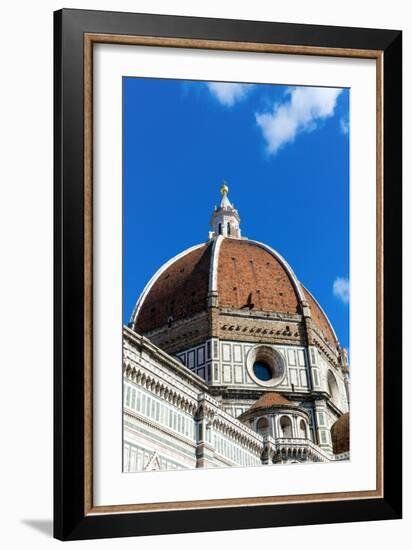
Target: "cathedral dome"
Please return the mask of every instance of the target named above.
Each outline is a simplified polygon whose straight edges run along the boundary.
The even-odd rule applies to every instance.
[[[350,430],[349,413],[345,413],[334,423],[331,429],[331,434],[333,446],[333,450],[334,454],[339,454],[349,452],[349,448],[350,436],[349,434]]]
[[[134,329],[142,333],[149,332],[167,324],[191,317],[199,313],[207,311],[210,304],[209,298],[217,295],[218,307],[230,310],[283,314],[302,314],[305,307],[309,309],[315,325],[331,345],[338,343],[332,327],[324,312],[309,291],[300,284],[292,270],[283,258],[269,247],[255,241],[217,236],[207,243],[188,249],[165,264],[153,277],[143,292],[136,306],[132,320]]]
[[[290,266],[282,256],[269,246],[240,236],[239,215],[227,198],[227,187],[223,187],[224,191],[221,206],[216,209],[212,217],[212,225],[216,231],[211,231],[209,241],[190,248],[173,258],[160,268],[144,289],[137,303],[131,319],[131,327],[138,332],[145,334],[210,311],[210,307],[217,307],[221,311],[233,311],[239,314],[267,316],[276,315],[280,316],[301,315],[312,318],[313,324],[326,342],[335,349],[338,345],[337,338],[326,315],[310,292],[302,286]]]
[[[292,402],[286,397],[279,393],[275,392],[269,392],[263,394],[250,408],[247,412],[253,411],[261,409],[266,409],[274,407],[287,407],[294,406],[294,403]]]

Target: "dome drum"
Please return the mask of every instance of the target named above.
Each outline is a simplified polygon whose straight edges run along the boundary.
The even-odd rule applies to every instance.
[[[303,408],[284,397],[280,394],[271,392],[264,395],[243,414],[238,418],[244,423],[258,433],[265,437],[269,436],[276,439],[311,439],[310,430],[310,414]]]

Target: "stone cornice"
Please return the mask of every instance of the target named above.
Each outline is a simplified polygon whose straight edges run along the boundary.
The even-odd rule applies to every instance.
[[[134,365],[126,361],[123,369],[124,377],[137,385],[146,389],[150,392],[167,402],[188,413],[193,415],[197,407],[197,392],[193,391],[169,377],[162,377],[162,373],[157,368],[149,369],[144,367],[137,363]]]
[[[131,344],[131,351],[134,351],[138,354],[144,352],[146,352],[162,364],[168,369],[169,369],[186,383],[193,385],[198,391],[207,391],[208,387],[207,383],[199,376],[188,369],[179,361],[156,346],[145,337],[136,333],[127,327],[123,327],[123,336],[125,341]],[[163,374],[167,374],[166,369],[165,369]],[[162,372],[159,367],[159,372]]]
[[[204,318],[208,319],[208,315],[207,310],[200,312],[190,316],[184,319],[180,319],[173,322],[173,329],[183,327],[186,325],[190,326],[194,321]],[[144,333],[146,338],[151,338],[158,335],[162,334],[167,329],[170,333],[170,329],[167,324],[168,323],[164,323],[164,324],[152,330]]]
[[[327,359],[337,365],[338,363],[338,352],[336,348],[332,346],[325,340],[323,335],[316,327],[312,325],[309,330],[313,333],[314,338],[312,338],[313,343],[311,344],[316,346],[324,355]]]
[[[240,421],[236,419],[224,411],[219,407],[219,403],[208,395],[204,394],[199,396],[199,408],[198,413],[206,418],[208,422],[215,430],[219,431],[224,435],[247,446],[255,452],[258,452],[263,449],[263,438],[258,434],[249,428]]]
[[[328,462],[334,459],[333,455],[325,451],[308,439],[304,438],[279,438],[275,439],[270,436],[267,436],[266,441],[266,451],[272,460],[277,456],[288,458],[302,458],[307,459],[309,456],[313,461]]]
[[[249,318],[269,321],[272,320],[277,320],[295,322],[302,322],[303,316],[299,314],[288,314],[282,313],[268,312],[255,310],[237,309],[219,307],[219,311],[220,315],[225,316],[225,315],[244,318]]]
[[[240,416],[244,419],[252,417],[262,416],[269,415],[274,413],[279,414],[294,414],[299,413],[305,417],[309,422],[311,418],[309,412],[303,407],[299,405],[291,403],[290,405],[282,404],[277,404],[266,407],[258,408],[246,411]]]
[[[190,445],[191,447],[195,449],[197,445],[196,441],[183,435],[178,432],[174,431],[172,432],[164,426],[157,422],[150,419],[139,413],[128,408],[124,408],[124,415],[130,419],[137,420],[145,425],[150,428],[154,427],[160,431],[167,436],[180,441],[186,445]],[[137,433],[139,436],[139,430],[137,426],[132,428],[128,427]]]

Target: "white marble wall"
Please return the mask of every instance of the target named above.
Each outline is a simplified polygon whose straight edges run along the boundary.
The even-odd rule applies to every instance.
[[[203,344],[189,349],[179,353],[175,356],[188,368],[209,383],[211,375],[212,355],[212,340],[208,340]]]
[[[341,370],[328,363],[324,357],[316,350],[318,358],[320,385],[321,390],[329,392],[328,379],[328,372],[330,371],[333,375],[336,381],[338,389],[338,394],[336,398],[332,399],[332,401],[337,408],[343,413],[347,412],[349,410],[349,406],[347,398],[347,392],[346,390],[344,376]]]
[[[184,365],[213,385],[226,385],[236,387],[247,386],[261,389],[249,376],[246,365],[247,354],[251,348],[256,346],[256,343],[238,342],[210,339],[204,344],[181,352],[177,356]],[[310,391],[310,385],[307,354],[305,347],[287,346],[273,346],[281,354],[285,362],[286,373],[284,378],[278,387],[280,391],[291,391],[296,390],[306,392]]]

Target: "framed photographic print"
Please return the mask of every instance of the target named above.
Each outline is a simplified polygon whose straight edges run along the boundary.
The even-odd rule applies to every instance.
[[[401,31],[72,10],[55,12],[55,536],[62,540],[401,518],[401,169]]]

